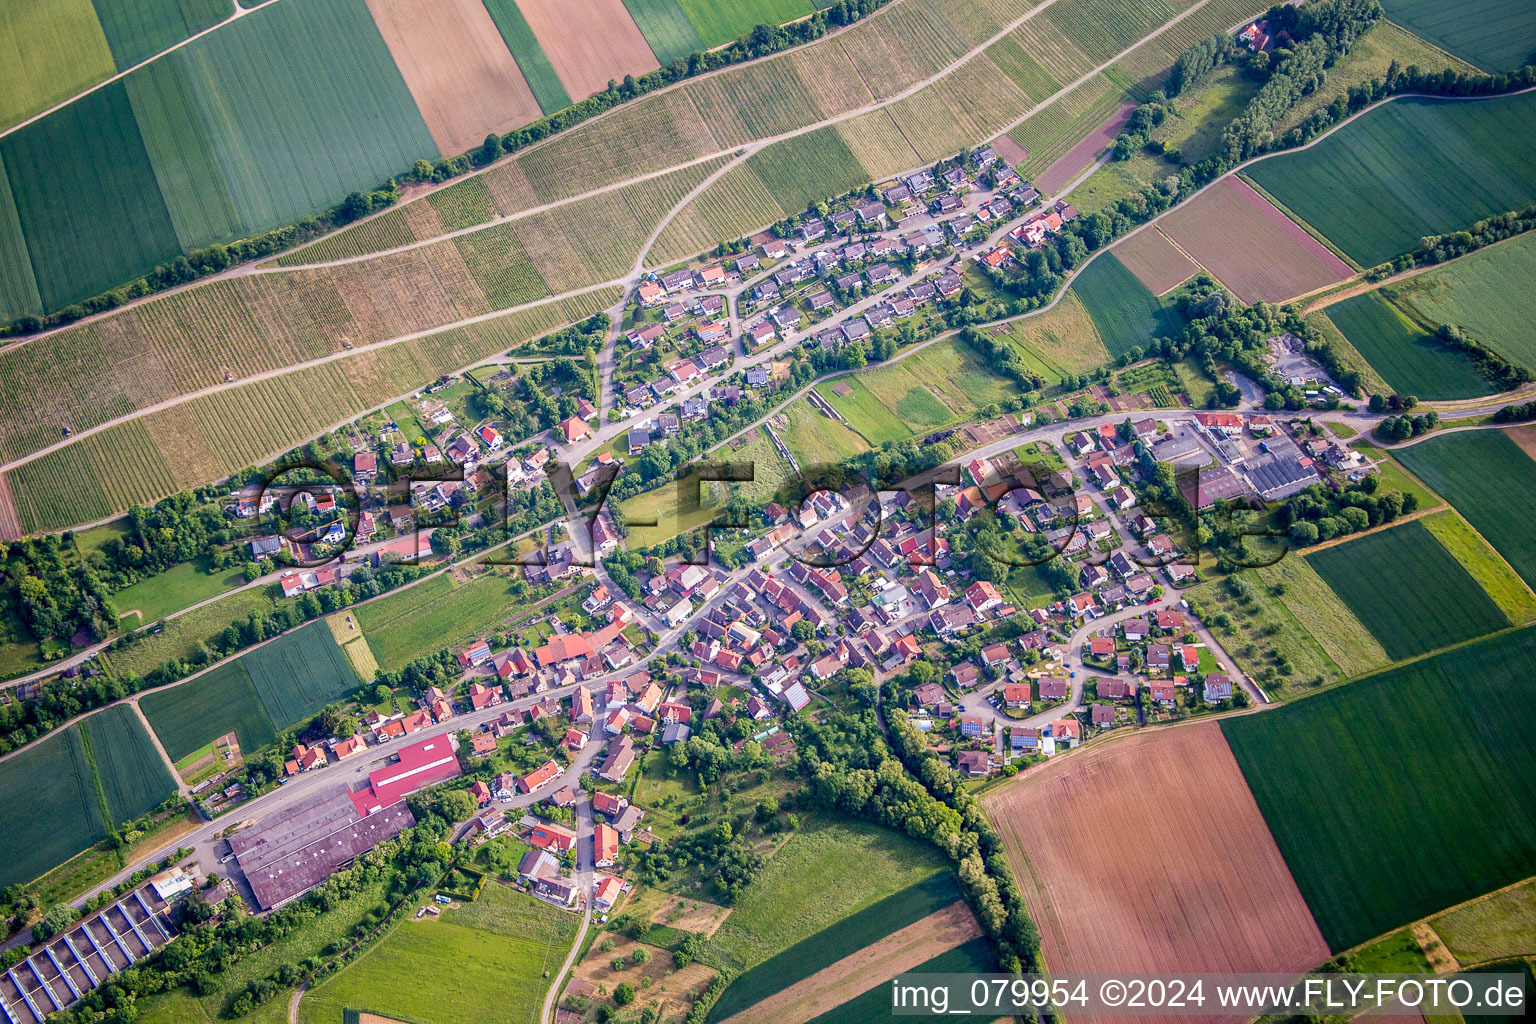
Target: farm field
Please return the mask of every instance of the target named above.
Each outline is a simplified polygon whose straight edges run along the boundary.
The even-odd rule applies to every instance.
[[[1135,104],[1125,103],[1044,170],[1036,180],[1036,185],[1045,195],[1054,195],[1070,184],[1096,160],[1115,140],[1135,108]]]
[[[1304,151],[1268,158],[1253,165],[1245,172],[1286,207],[1321,232],[1362,266],[1373,266],[1417,247],[1420,237],[1465,228],[1483,217],[1528,205],[1536,195],[1536,138],[1524,130],[1536,110],[1536,95],[1528,94],[1469,101],[1405,98],[1388,103],[1355,120]]]
[[[810,817],[783,843],[735,905],[733,911],[705,946],[700,958],[708,964],[740,971],[754,966],[887,897],[896,894],[944,869],[937,850],[905,835],[852,820]]]
[[[1180,206],[1159,221],[1159,229],[1244,302],[1266,301],[1276,302],[1319,289],[1350,276],[1350,268],[1240,179],[1230,176],[1190,202]]]
[[[1373,634],[1394,661],[1506,628],[1510,621],[1467,571],[1420,522],[1412,521],[1308,554],[1305,559]],[[1434,580],[1433,586],[1395,588],[1383,591],[1382,580]]]
[[[965,975],[994,972],[997,966],[989,943],[984,938],[976,938],[909,969],[917,973],[961,974]],[[892,1019],[890,991],[882,985],[870,989],[862,994],[811,1020],[808,1024],[881,1024]],[[941,1021],[952,1020],[953,1016],[913,1014],[904,1014],[902,1020],[922,1024],[937,1024]]]
[[[684,57],[705,47],[696,30],[676,0],[625,0],[626,7],[644,36],[658,62],[664,66],[677,57]]]
[[[488,133],[502,134],[538,119],[543,112],[482,0],[369,0],[369,8],[441,154],[459,154],[481,143]]]
[[[1442,494],[1529,584],[1536,585],[1536,535],[1527,516],[1510,514],[1510,510],[1529,508],[1536,499],[1536,464],[1504,431],[1484,430],[1434,437],[1396,453],[1404,465],[1430,487]],[[1490,479],[1499,481],[1497,488],[1488,486]]]
[[[609,80],[622,80],[626,74],[638,75],[657,68],[659,63],[621,0],[516,0],[519,8],[570,98],[579,101],[606,89]],[[581,31],[572,31],[572,26],[581,26]]]
[[[1529,62],[1536,45],[1536,10],[1520,0],[1476,0],[1450,7],[1427,0],[1385,0],[1383,7],[1388,17],[1447,50],[1490,72],[1513,70]]]
[[[6,837],[0,849],[0,885],[29,882],[103,838],[107,832],[102,807],[79,728],[71,727],[22,749],[0,764],[0,836]]]
[[[396,672],[414,659],[472,637],[519,610],[507,597],[507,579],[489,572],[463,584],[455,584],[447,575],[436,577],[389,596],[356,607],[353,612],[381,668]]]
[[[1199,271],[1200,267],[1176,247],[1156,224],[1137,232],[1115,245],[1113,251],[1116,258],[1142,282],[1155,295],[1163,295]]]
[[[1332,950],[1347,949],[1370,937],[1536,873],[1536,808],[1522,796],[1536,781],[1536,753],[1527,739],[1535,722],[1531,691],[1536,675],[1536,630],[1510,632],[1407,665],[1265,714],[1230,718],[1220,725],[1295,878]],[[1405,753],[1434,750],[1433,758]]]
[[[359,681],[344,653],[336,644],[329,628],[323,621],[313,621],[245,654],[241,658],[265,709],[279,731],[319,711],[322,707],[359,686]]]
[[[1418,396],[1422,399],[1461,399],[1491,393],[1492,387],[1465,356],[1422,331],[1376,292],[1368,292],[1328,306],[1324,313],[1397,394]]]
[[[1025,363],[1049,381],[1059,383],[1065,376],[1085,373],[1112,360],[1093,322],[1076,291],[1070,290],[1062,294],[1055,308],[990,328],[983,328],[1009,340],[1017,348]]]
[[[809,0],[676,0],[697,32],[705,47],[712,48],[749,34],[759,24],[777,25],[811,15],[815,9]]]
[[[1054,972],[1134,971],[1302,971],[1326,959],[1329,951],[1215,721],[1138,734],[1057,760],[983,796],[983,805],[1001,834],[1033,920],[1041,932],[1045,964]],[[1202,780],[1200,800],[1148,801],[1146,793],[1181,792],[1192,777]],[[1191,872],[1190,864],[1242,864],[1242,871]],[[1117,822],[1113,833],[1105,833],[1104,821]]]
[[[1391,393],[1393,389],[1380,374],[1366,360],[1327,316],[1325,310],[1320,309],[1305,316],[1306,322],[1328,340],[1345,365],[1360,375],[1361,384],[1368,395],[1372,393],[1386,395]]]
[[[898,441],[912,436],[913,428],[900,419],[874,396],[859,376],[849,376],[818,385],[815,390],[836,409],[843,414],[860,434],[874,447],[890,440]]]
[[[508,49],[512,54],[543,113],[550,114],[571,104],[571,98],[515,0],[484,0],[485,6],[492,17]]]
[[[58,2],[33,2],[8,5],[0,24],[0,51],[8,55],[0,70],[0,128],[7,128],[19,121],[64,100],[115,72],[113,56],[91,0],[62,0]]]
[[[145,3],[141,0],[94,0],[102,31],[110,47],[118,70],[126,70],[185,39],[226,19],[232,14],[232,5],[225,0],[179,0]]]
[[[1389,292],[1413,317],[1426,324],[1454,323],[1465,328],[1470,336],[1518,365],[1536,369],[1536,347],[1526,326],[1533,281],[1536,277],[1536,236],[1527,233],[1444,264],[1391,287]]]
[[[1483,590],[1491,597],[1513,624],[1522,624],[1536,617],[1536,596],[1505,561],[1470,526],[1456,511],[1448,510],[1428,516],[1421,520],[1424,526],[1467,571]]]
[[[1327,585],[1305,558],[1288,556],[1271,565],[1252,570],[1252,574],[1268,593],[1258,597],[1261,606],[1270,606],[1275,615],[1283,616],[1287,613],[1311,636],[1338,668],[1340,676],[1348,678],[1385,666],[1391,660],[1382,646],[1343,601]],[[1283,586],[1284,593],[1276,596],[1274,589]]]
[[[1503,957],[1536,954],[1536,882],[1529,881],[1433,919],[1431,925],[1460,963],[1478,963]]]
[[[242,659],[236,658],[217,666],[198,678],[174,686],[148,691],[140,699],[140,705],[170,757],[179,761],[209,744],[214,739],[232,731],[236,733],[242,752],[247,755],[275,742],[277,730],[261,702]]]
[[[435,1024],[478,1024],[491,1019],[517,1024],[536,1022],[547,984],[544,975],[556,973],[575,935],[579,917],[492,881],[476,900],[418,920],[407,917],[359,959],[305,994],[298,1007],[300,1024],[341,1024],[350,1011],[363,1011],[403,1020],[430,1020]],[[433,985],[399,984],[401,978],[428,975],[439,982]],[[485,984],[487,977],[495,977],[495,985]]]
[[[1110,252],[1099,256],[1075,277],[1071,285],[1096,326],[1111,357],[1119,357],[1134,348],[1145,348],[1155,337],[1175,330],[1179,318],[1177,312],[1165,306]]]
[[[88,717],[83,724],[99,774],[113,824],[130,821],[149,811],[176,793],[176,784],[154,747],[142,724],[129,705],[116,704]]]
[[[736,976],[710,1012],[709,1022],[722,1021],[741,1015],[741,1021],[761,1018],[765,1010],[779,1002],[773,997],[898,932],[928,919],[962,900],[954,875],[941,870],[837,922]],[[863,974],[854,979],[844,974],[840,978],[846,986],[864,982]],[[869,977],[870,984],[884,981],[885,977]],[[968,912],[962,902],[960,910]]]

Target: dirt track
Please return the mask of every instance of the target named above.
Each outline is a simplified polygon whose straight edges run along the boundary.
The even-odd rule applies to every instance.
[[[1032,917],[1039,927],[1047,966],[1062,972],[1300,972],[1322,962],[1331,954],[1284,862],[1216,722],[1149,732],[1062,759],[988,795],[983,802],[1004,838]]]
[[[967,904],[958,901],[842,959],[770,997],[726,1019],[722,1024],[804,1024],[870,989],[982,934]]]

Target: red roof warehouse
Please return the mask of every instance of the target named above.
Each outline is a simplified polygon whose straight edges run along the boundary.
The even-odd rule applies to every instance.
[[[460,774],[458,758],[448,736],[438,736],[401,748],[396,763],[370,773],[368,788],[350,794],[358,811],[364,815],[394,803],[410,793],[455,777]]]

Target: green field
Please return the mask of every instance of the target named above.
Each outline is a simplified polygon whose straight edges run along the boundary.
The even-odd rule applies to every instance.
[[[1536,465],[1503,431],[1481,430],[1435,437],[1402,450],[1398,455],[1406,467],[1445,497],[1529,584],[1536,585],[1536,529],[1527,515],[1510,513],[1536,506]]]
[[[146,693],[140,700],[141,706],[168,754],[178,762],[228,732],[236,732],[243,753],[249,754],[274,742],[277,731],[259,698],[241,658],[217,666],[192,681]]]
[[[898,1018],[893,1018],[891,989],[885,984],[877,984],[832,1010],[813,1019],[807,1024],[887,1024],[893,1019],[931,1024],[955,1019],[948,1015],[903,1014]],[[966,975],[996,972],[997,966],[990,944],[985,938],[977,938],[911,968],[911,973],[959,974]]]
[[[233,15],[233,5],[226,0],[93,0],[101,27],[109,44],[118,70],[125,70]]]
[[[1112,253],[1102,253],[1074,280],[1072,286],[1097,328],[1104,344],[1111,356],[1118,357],[1134,347],[1146,348],[1155,336],[1173,332],[1178,326],[1177,312],[1163,305]]]
[[[844,416],[873,445],[879,445],[889,440],[898,441],[912,436],[913,427],[895,416],[893,412],[881,403],[858,376],[850,376],[817,385],[816,391]],[[841,395],[834,389],[839,386],[850,388],[848,395]],[[931,401],[937,402],[925,388],[921,388]]]
[[[1343,602],[1327,585],[1304,558],[1292,555],[1280,559],[1276,564],[1253,569],[1253,573],[1266,591],[1256,596],[1261,606],[1276,604],[1275,615],[1292,617],[1338,666],[1342,677],[1347,678],[1385,666],[1390,660],[1382,646]],[[1274,593],[1275,588],[1284,588],[1279,596]]]
[[[96,791],[84,745],[78,728],[70,728],[29,746],[0,763],[0,837],[0,886],[29,882],[106,836],[102,805]]]
[[[42,305],[19,217],[3,162],[0,160],[0,318],[10,318],[23,314],[35,314],[41,311]]]
[[[899,833],[852,820],[810,818],[779,848],[705,947],[700,959],[713,966],[741,970],[759,964],[881,900],[932,876],[944,866],[935,848]]]
[[[479,1024],[492,1020],[514,1024],[533,1024],[538,1018],[549,977],[558,971],[575,935],[579,917],[492,881],[476,901],[418,920],[407,918],[356,961],[309,992],[301,1000],[298,1019],[303,1024],[340,1024],[347,1010],[377,1013],[401,1021],[430,1021],[434,1024]],[[402,978],[431,978],[431,984],[400,984]]]
[[[123,613],[136,609],[142,613],[141,617],[129,617],[128,625],[135,626],[149,623],[164,616],[241,586],[246,582],[242,572],[237,570],[208,573],[199,561],[182,563],[121,590],[114,595],[114,602]]]
[[[356,607],[355,614],[379,665],[387,671],[397,671],[410,661],[471,638],[519,610],[507,597],[507,579],[489,573],[457,586],[447,575],[435,577],[394,595]]]
[[[484,0],[486,6],[543,112],[549,114],[570,105],[571,99],[538,41],[514,0]]]
[[[179,253],[179,242],[160,192],[122,80],[84,96],[70,105],[0,140],[0,151],[44,306],[52,310],[98,293]]]
[[[1454,323],[1466,329],[1471,337],[1515,363],[1530,368],[1536,368],[1536,342],[1527,326],[1532,297],[1532,283],[1536,278],[1536,234],[1527,233],[1432,269],[1391,288],[1405,309],[1427,324]]]
[[[817,202],[840,195],[869,181],[869,174],[838,133],[836,126],[830,126],[765,147],[748,159],[747,166],[756,173],[775,200],[787,211],[800,211]]]
[[[130,821],[151,810],[176,793],[176,784],[154,748],[151,740],[132,708],[124,704],[117,704],[87,718],[84,725],[102,782],[113,823]]]
[[[131,672],[144,676],[169,660],[192,658],[197,652],[199,642],[206,643],[233,623],[246,620],[253,612],[265,616],[274,609],[274,603],[260,587],[231,593],[218,600],[186,611],[163,621],[160,633],[139,632],[129,646],[104,653],[103,659],[117,675]]]
[[[1339,951],[1411,921],[1536,873],[1536,749],[1529,740],[1536,718],[1536,630],[1528,629],[1495,637],[1335,689],[1266,714],[1225,719],[1221,726],[1295,879],[1331,948]]]
[[[1450,952],[1462,963],[1479,963],[1508,956],[1536,954],[1536,882],[1528,882],[1433,919],[1431,924]]]
[[[1491,214],[1522,208],[1536,199],[1536,136],[1526,130],[1536,109],[1536,93],[1470,101],[1405,98],[1377,108],[1305,150],[1260,161],[1247,171],[1262,187],[1363,266],[1373,266],[1415,248],[1422,236],[1460,230]]]
[[[750,33],[759,24],[779,25],[812,14],[815,7],[807,0],[676,0],[706,47],[713,48]]]
[[[0,53],[6,56],[0,63],[0,128],[7,128],[19,121],[64,100],[114,73],[112,54],[91,0],[14,0],[0,6]]]
[[[1494,72],[1516,69],[1536,59],[1536,7],[1525,0],[1467,0],[1454,4],[1446,4],[1437,0],[1384,0],[1382,5],[1388,18],[1408,28],[1448,51],[1488,71]]]
[[[1397,394],[1416,396],[1425,399],[1462,399],[1489,393],[1493,390],[1467,357],[1419,329],[1376,292],[1368,292],[1329,306],[1326,315]]]
[[[1509,620],[1477,582],[1422,524],[1415,521],[1348,541],[1305,556],[1310,565],[1367,627],[1394,661],[1483,635],[1510,625]]]
[[[299,722],[361,684],[325,621],[314,621],[243,655],[241,659],[262,702],[274,725],[280,730]]]
[[[1513,623],[1522,624],[1536,617],[1536,596],[1507,563],[1468,524],[1459,513],[1449,509],[1423,518],[1422,523],[1467,571]]]
[[[970,348],[954,338],[935,342],[888,363],[870,365],[857,372],[817,386],[818,393],[848,419],[850,426],[873,445],[927,433],[939,427],[973,417],[984,408],[1016,395],[1011,383],[993,373]],[[827,419],[815,424],[831,443],[844,427]],[[852,389],[847,396],[839,395],[833,387],[844,383]],[[788,442],[798,456],[800,441]],[[805,422],[802,433],[813,425]]]
[[[941,871],[875,903],[771,957],[735,978],[710,1012],[709,1021],[722,1020],[812,975],[823,968],[914,923],[960,899],[961,895],[954,876],[949,871]]]
[[[652,50],[659,64],[665,66],[672,60],[706,48],[677,0],[624,0],[625,6]]]

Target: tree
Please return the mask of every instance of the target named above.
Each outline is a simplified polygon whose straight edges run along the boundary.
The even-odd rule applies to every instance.
[[[32,933],[35,942],[43,942],[58,934],[79,918],[80,914],[74,907],[66,903],[53,906],[45,914],[42,919],[33,926]]]
[[[642,965],[648,961],[650,957],[648,949],[643,946],[637,946],[631,956],[632,962],[636,965]]]
[[[478,808],[477,802],[468,792],[461,790],[452,790],[443,794],[439,802],[438,810],[449,822],[458,822],[466,820],[474,814]]]
[[[613,1000],[616,1005],[625,1006],[633,1002],[635,998],[635,991],[632,985],[627,982],[623,982],[616,987],[613,996]]]

